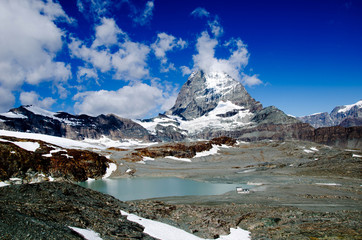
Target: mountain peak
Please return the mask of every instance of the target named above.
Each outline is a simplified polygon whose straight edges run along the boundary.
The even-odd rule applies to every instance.
[[[229,101],[234,104],[249,110],[253,112],[262,108],[261,104],[253,99],[247,92],[242,84],[224,72],[214,72],[206,73],[203,71],[198,71],[192,73],[186,82],[182,87],[175,104],[166,114],[177,115],[187,120],[198,118],[211,111],[216,107],[220,101]]]

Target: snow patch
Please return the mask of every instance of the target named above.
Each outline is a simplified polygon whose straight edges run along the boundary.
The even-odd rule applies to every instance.
[[[132,120],[135,122],[139,124],[153,134],[156,134],[156,126],[159,125],[166,127],[169,126],[178,127],[178,125],[177,120],[176,120],[172,118],[160,117],[158,117],[151,120],[152,121],[148,121]]]
[[[353,154],[352,157],[362,158],[362,155]]]
[[[358,152],[358,150],[346,149],[345,150],[345,151],[354,152]]]
[[[216,108],[215,108],[207,114],[195,119],[187,121],[179,120],[180,124],[180,128],[186,130],[190,133],[200,132],[206,129],[210,128],[224,130],[226,131],[240,127],[246,126],[252,124],[251,118],[255,115],[248,110],[234,104],[229,101],[223,102],[225,101],[220,101]],[[234,110],[239,111],[235,115],[228,117],[223,117],[217,116]]]
[[[202,157],[211,156],[209,155],[214,155],[218,154],[219,148],[219,146],[217,145],[212,145],[212,148],[209,150],[201,152],[197,152],[195,156],[193,157],[195,158]]]
[[[357,106],[357,108],[362,108],[362,100],[358,101],[358,102],[354,104],[341,106],[341,109],[338,110],[339,113],[342,113],[347,112],[353,108],[353,107]]]
[[[127,216],[127,220],[138,223],[144,227],[144,233],[145,233],[155,238],[162,240],[202,240],[203,238],[198,237],[181,229],[175,227],[167,224],[156,221],[143,218],[133,214],[130,214],[121,210],[121,215]],[[230,228],[230,235],[224,235],[220,236],[219,240],[247,240],[251,239],[250,236],[250,232],[249,232],[238,227],[239,228]]]
[[[109,178],[112,173],[117,170],[117,165],[114,163],[109,163],[109,167],[108,167],[104,176],[103,175],[103,179],[108,178]]]
[[[94,231],[89,229],[84,229],[75,227],[67,226],[71,229],[79,234],[85,238],[83,239],[90,240],[103,240],[100,236],[100,234],[95,232]]]
[[[84,142],[68,139],[66,138],[57,137],[43,134],[34,133],[16,132],[14,131],[0,130],[0,135],[21,138],[37,140],[39,140],[55,145],[65,148],[101,148],[98,146],[94,145]]]
[[[191,162],[191,160],[187,158],[179,158],[172,156],[166,156],[165,158],[174,160],[178,161]]]
[[[6,112],[8,113],[1,113],[0,115],[8,118],[14,118],[24,119],[28,118],[24,115],[19,113],[10,112]]]
[[[4,182],[0,182],[0,187],[9,186],[10,184]]]
[[[313,153],[314,151],[306,149],[302,150],[307,153]]]
[[[118,148],[136,147],[143,146],[150,146],[158,143],[151,142],[153,143],[151,143],[147,142],[147,143],[137,140],[131,139],[127,139],[124,141],[113,140],[103,135],[100,139],[91,139],[87,138],[83,140],[83,142],[97,146],[102,149],[113,147]]]
[[[21,148],[26,149],[24,150],[35,152],[40,146],[38,142],[13,142],[13,143]]]
[[[153,161],[156,159],[149,157],[143,157],[143,161]]]
[[[315,183],[316,185],[329,186],[339,186],[342,184],[332,183]]]
[[[256,169],[249,169],[242,171],[236,173],[247,173],[256,171]]]

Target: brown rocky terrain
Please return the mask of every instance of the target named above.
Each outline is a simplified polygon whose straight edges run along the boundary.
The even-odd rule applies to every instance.
[[[170,143],[159,146],[135,149],[135,151],[125,158],[131,161],[140,161],[143,157],[160,158],[160,157],[173,156],[179,158],[193,158],[197,152],[201,152],[210,150],[213,144],[221,146],[223,144],[230,146],[235,146],[236,140],[229,137],[222,136],[224,137],[213,138],[213,139],[209,141],[189,142],[179,143]]]
[[[26,182],[29,182],[36,179],[40,181],[41,175],[44,175],[46,181],[49,177],[66,179],[74,181],[84,181],[90,178],[99,178],[104,175],[108,166],[109,160],[103,156],[91,151],[86,150],[68,149],[61,149],[60,147],[38,140],[21,139],[12,137],[8,137],[2,136],[2,139],[19,142],[34,142],[38,143],[40,147],[34,152],[23,149],[11,142],[0,142],[0,179],[4,181],[14,177],[22,179]]]

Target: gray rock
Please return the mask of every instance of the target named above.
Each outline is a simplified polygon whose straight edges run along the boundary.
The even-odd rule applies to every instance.
[[[335,126],[339,125],[344,127],[361,126],[362,124],[362,99],[356,103],[351,105],[337,106],[329,113],[326,112],[314,114],[301,117],[297,118],[303,122],[311,124],[314,128],[324,127]]]
[[[241,83],[235,80],[228,75],[223,73],[211,73],[207,74],[201,70],[193,73],[182,87],[175,104],[166,114],[173,115],[177,115],[187,120],[191,120],[204,115],[214,109],[220,101],[230,101],[236,105],[244,107],[252,112],[262,109],[262,105],[251,97],[247,92]]]

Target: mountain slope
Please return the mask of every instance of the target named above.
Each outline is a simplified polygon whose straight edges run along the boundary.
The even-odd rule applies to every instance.
[[[285,114],[285,113],[274,107],[268,107],[263,109],[262,105],[251,97],[240,82],[233,79],[227,74],[219,72],[206,73],[202,71],[198,71],[191,74],[187,81],[182,87],[175,104],[171,109],[164,114],[152,119],[137,122],[144,127],[160,139],[164,141],[182,140],[186,138],[195,139],[209,139],[221,136],[229,136],[235,138],[247,140],[274,139],[272,138],[282,139],[285,137],[290,138],[296,135],[295,128],[310,128],[309,124],[303,124],[298,120]],[[269,127],[271,125],[278,125],[278,128]]]
[[[166,114],[179,116],[186,120],[191,120],[202,116],[217,107],[219,102],[224,101],[224,102],[229,101],[233,104],[250,110],[251,113],[261,109],[262,105],[250,96],[240,82],[233,79],[227,74],[218,72],[206,73],[202,71],[198,71],[191,74],[187,81],[182,87],[175,104]]]
[[[340,125],[344,127],[361,126],[362,124],[362,100],[361,100],[354,104],[339,106],[335,107],[330,113],[324,112],[301,117],[297,118],[303,122],[311,124],[315,128],[321,127],[325,127],[334,126]]]
[[[47,111],[38,107],[32,106],[20,106],[22,107],[12,109],[8,112],[0,115],[0,129],[24,132],[40,133],[55,136],[64,137],[72,139],[85,139],[83,138],[100,139],[103,135],[113,139],[132,139],[152,140],[153,138],[146,129],[131,120],[119,117],[112,114],[93,117],[85,115],[73,115],[68,113],[62,112],[55,113]]]

